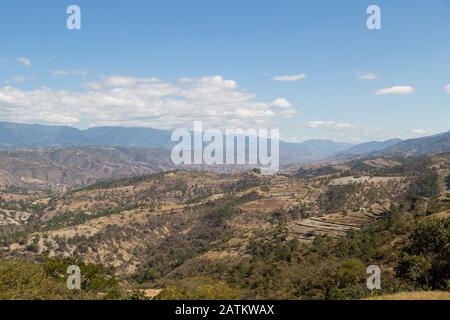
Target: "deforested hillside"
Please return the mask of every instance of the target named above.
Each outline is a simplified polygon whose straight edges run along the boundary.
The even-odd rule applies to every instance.
[[[375,264],[383,266],[385,283],[381,293],[418,289],[446,289],[446,275],[432,269],[427,271],[437,279],[432,283],[424,283],[427,273],[417,277],[410,276],[411,265],[407,257],[413,254],[423,259],[433,259],[442,254],[409,249],[416,237],[429,232],[442,232],[444,248],[448,243],[448,224],[436,225],[449,218],[450,208],[450,154],[431,157],[411,158],[389,157],[369,158],[304,167],[291,175],[262,176],[257,169],[246,173],[223,174],[189,171],[175,171],[106,181],[61,193],[44,191],[4,190],[0,195],[0,245],[2,258],[41,263],[47,259],[63,265],[68,258],[104,268],[118,280],[118,287],[158,294],[160,298],[211,298],[202,288],[219,285],[227,295],[214,298],[331,299],[363,298],[369,294],[364,286],[365,265]]]
[[[33,149],[24,149],[5,151],[0,151],[0,187],[4,188],[17,187],[25,188],[62,190],[93,183],[102,180],[138,175],[169,170],[173,168],[168,150],[163,149],[117,148],[78,147],[73,148]]]

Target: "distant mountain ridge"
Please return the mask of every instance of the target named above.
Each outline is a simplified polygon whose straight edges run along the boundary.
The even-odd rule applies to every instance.
[[[341,155],[356,155],[369,153],[383,150],[389,147],[393,146],[402,141],[404,141],[401,139],[388,139],[390,140],[382,141],[373,141],[359,144],[355,146],[351,147],[340,154]]]
[[[35,148],[99,147],[148,148],[156,148],[170,150],[174,144],[171,140],[171,131],[151,128],[127,127],[96,127],[84,130],[66,126],[53,126],[33,124],[23,124],[7,122],[0,122],[0,149]],[[293,143],[280,141],[280,161],[281,165],[296,164],[303,164],[326,159],[340,159],[355,156],[371,154],[400,154],[406,156],[410,156],[450,152],[450,131],[432,136],[406,140],[392,139],[380,142],[374,141],[354,145],[347,143],[341,143],[330,140],[310,140],[300,143]]]
[[[98,127],[82,130],[67,126],[52,126],[33,124],[24,124],[5,122],[0,122],[0,147],[7,148],[34,148],[67,147],[94,146],[109,147],[115,146],[132,147],[167,148],[170,144],[170,131],[148,128],[120,127]]]
[[[381,142],[369,142],[360,144],[352,147],[330,158],[330,160],[348,159],[348,158],[364,156],[364,157],[369,156],[397,155],[405,157],[414,156],[430,155],[450,152],[450,131],[449,131],[435,135],[404,140],[398,139],[392,139]]]
[[[405,140],[391,146],[380,151],[384,154],[400,154],[406,156],[416,156],[434,154],[450,152],[450,131],[447,132],[425,137]]]
[[[88,146],[103,147],[122,147],[155,148],[171,149],[174,144],[171,140],[171,132],[167,130],[163,130],[150,128],[128,127],[98,127],[82,130],[67,126],[53,126],[33,124],[23,124],[7,122],[0,122],[0,148],[7,149],[23,148],[84,147]],[[311,140],[301,143],[292,143],[280,141],[280,161],[283,163],[304,163],[314,161],[332,156],[349,148],[352,144],[335,142],[330,140]]]

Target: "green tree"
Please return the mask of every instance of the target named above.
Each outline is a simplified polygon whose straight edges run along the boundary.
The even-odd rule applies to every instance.
[[[63,259],[52,258],[44,257],[42,265],[43,269],[47,275],[56,279],[65,280],[67,268],[71,265],[76,265],[80,267],[81,273],[81,289],[85,292],[89,293],[93,295],[101,294],[104,299],[117,299],[122,297],[121,289],[118,281],[115,276],[109,274],[102,265],[81,262],[77,257],[71,257]]]
[[[431,220],[420,223],[411,234],[408,238],[406,243],[401,249],[399,253],[399,260],[395,269],[398,276],[412,281],[416,283],[424,289],[448,289],[448,282],[450,274],[450,218],[443,220]]]
[[[335,279],[338,287],[342,287],[341,288],[360,283],[364,280],[365,276],[366,267],[361,260],[355,258],[351,258],[343,263],[340,267],[335,274]]]
[[[420,198],[430,198],[435,196],[439,194],[440,184],[439,179],[439,175],[436,170],[431,170],[431,171],[420,175],[409,188],[407,194],[407,198],[410,200],[415,201]]]

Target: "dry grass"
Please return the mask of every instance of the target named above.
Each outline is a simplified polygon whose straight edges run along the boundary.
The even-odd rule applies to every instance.
[[[450,300],[450,292],[431,291],[429,292],[403,292],[395,294],[389,295],[384,295],[370,298],[367,300]]]

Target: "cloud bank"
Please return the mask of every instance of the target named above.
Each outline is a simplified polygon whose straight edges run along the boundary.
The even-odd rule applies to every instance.
[[[0,119],[7,121],[48,124],[70,125],[82,128],[97,126],[142,126],[166,129],[185,127],[190,128],[195,120],[202,120],[206,126],[221,128],[255,128],[276,126],[282,118],[291,116],[297,111],[285,98],[279,98],[272,102],[261,101],[254,94],[241,89],[235,81],[227,80],[220,76],[193,78],[183,78],[172,83],[164,82],[157,78],[148,78],[112,76],[85,85],[85,90],[78,91],[56,90],[45,87],[29,91],[25,91],[9,86],[0,88]]]
[[[393,134],[384,129],[377,127],[373,127],[367,126],[348,123],[339,122],[331,121],[310,121],[307,123],[309,128],[331,133],[334,136],[335,140],[344,140],[351,141],[357,143],[364,141],[373,140],[383,140],[388,138]]]

